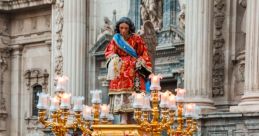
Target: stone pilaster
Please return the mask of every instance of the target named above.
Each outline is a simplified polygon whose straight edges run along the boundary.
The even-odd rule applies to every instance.
[[[247,15],[246,20],[246,38],[245,59],[245,81],[244,94],[238,106],[233,107],[232,106],[230,110],[234,112],[258,112],[259,110],[259,13],[258,5],[259,7],[259,1],[251,0],[247,0],[247,4],[246,15]]]
[[[184,77],[184,86],[187,91],[187,97],[186,102],[192,102],[200,105],[203,111],[215,110],[214,103],[211,99],[212,95],[211,75],[212,67],[212,34],[213,26],[212,22],[213,8],[213,1],[209,0],[198,0],[200,1],[192,0],[188,0],[186,4],[186,23],[185,38],[186,36],[185,43],[185,59],[184,72],[185,70]]]
[[[21,45],[15,45],[12,47],[13,49],[11,57],[11,67],[12,65],[11,72],[11,95],[10,93],[11,99],[10,109],[11,108],[10,114],[11,112],[10,119],[11,128],[10,132],[10,136],[21,136],[21,134],[20,129],[22,128],[21,123],[22,118],[24,117],[22,112],[21,114],[21,110],[22,106],[21,104],[22,102],[21,97],[22,80],[21,82],[22,72],[22,52],[23,46]]]
[[[86,10],[86,0],[65,0],[64,3],[64,35],[62,51],[63,53],[63,75],[65,75],[69,77],[69,90],[67,90],[73,94],[71,95],[83,95],[84,97],[85,91],[85,75],[86,47]]]

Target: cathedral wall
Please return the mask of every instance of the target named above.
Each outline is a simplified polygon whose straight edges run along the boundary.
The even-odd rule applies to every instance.
[[[10,116],[11,136],[19,136],[32,135],[36,132],[40,125],[37,120],[37,116],[33,113],[33,109],[35,109],[36,97],[35,93],[33,94],[34,87],[40,84],[41,88],[37,91],[43,91],[48,92],[51,87],[47,84],[50,83],[49,73],[51,72],[51,12],[50,6],[45,8],[40,8],[32,10],[23,10],[11,13],[10,14],[10,19],[9,30],[11,39],[9,45],[13,48],[11,61],[12,63],[11,80],[11,89]]]

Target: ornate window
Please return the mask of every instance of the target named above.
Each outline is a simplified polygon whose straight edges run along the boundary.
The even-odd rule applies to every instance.
[[[32,103],[32,107],[33,105],[32,110],[32,115],[34,116],[38,116],[38,111],[37,107],[38,99],[38,95],[37,94],[41,92],[42,92],[42,86],[41,85],[37,85],[33,87],[33,92],[32,96],[33,94]]]

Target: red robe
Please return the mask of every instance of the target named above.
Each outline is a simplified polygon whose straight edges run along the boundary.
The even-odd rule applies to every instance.
[[[137,59],[131,56],[127,53],[118,47],[113,39],[112,39],[108,45],[105,51],[105,56],[108,61],[110,56],[114,56],[112,55],[117,54],[122,60],[122,65],[121,67],[119,76],[115,78],[116,79],[110,81],[109,88],[109,93],[111,94],[131,92],[134,91],[134,80],[136,76],[138,76],[140,80],[140,91],[145,91],[145,81],[143,76],[138,73],[135,69],[135,64]],[[143,59],[146,65],[146,67],[151,73],[152,67],[151,60],[148,54],[147,46],[146,45],[144,41],[139,35],[133,34],[131,37],[126,40],[135,50],[137,54],[139,59]]]

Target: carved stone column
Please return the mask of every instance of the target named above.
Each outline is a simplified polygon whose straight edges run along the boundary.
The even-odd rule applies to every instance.
[[[63,75],[65,75],[69,77],[69,89],[68,91],[72,92],[72,95],[83,95],[84,97],[85,91],[85,82],[86,84],[85,78],[86,46],[86,0],[65,0],[64,3],[64,37],[63,41],[64,41],[62,49],[64,61],[63,70]]]
[[[204,112],[214,110],[214,103],[211,99],[212,95],[211,74],[212,70],[212,34],[213,26],[212,22],[213,8],[213,1],[209,0],[198,0],[200,1],[192,0],[188,0],[186,4],[186,23],[185,38],[186,36],[185,43],[185,59],[184,72],[185,70],[184,79],[184,86],[187,91],[187,97],[186,102],[191,102],[195,103],[200,106]]]
[[[21,99],[22,77],[22,52],[23,46],[21,45],[15,45],[11,47],[13,48],[13,49],[11,57],[11,67],[12,65],[11,72],[11,95],[10,93],[11,99],[11,106],[10,104],[11,112],[10,110],[11,116],[10,124],[11,124],[10,136],[16,136],[20,135],[21,131],[20,133],[19,131],[21,127],[21,118],[25,117],[24,116],[21,112],[21,105],[22,101]]]
[[[246,38],[245,59],[245,81],[244,94],[238,106],[231,107],[230,111],[237,112],[258,112],[259,110],[259,28],[259,14],[258,16],[259,10],[259,1],[251,0],[247,0],[247,6],[246,13],[247,11],[246,24]]]

